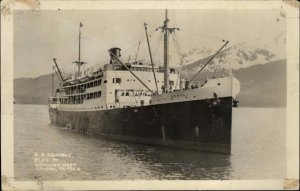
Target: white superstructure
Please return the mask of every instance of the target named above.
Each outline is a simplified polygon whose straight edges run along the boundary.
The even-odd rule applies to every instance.
[[[108,64],[104,65],[103,70],[94,73],[94,75],[88,74],[86,76],[78,77],[77,80],[70,80],[63,85],[56,93],[56,96],[50,98],[53,106],[54,107],[60,110],[79,111],[105,110],[109,109],[142,106],[151,104],[151,98],[155,91],[155,94],[161,94],[164,87],[164,74],[162,69],[155,66],[156,82],[159,89],[157,93],[154,77],[152,71],[151,66],[140,63],[138,64],[131,64],[130,69],[143,83],[151,89],[149,90],[120,64]],[[179,89],[179,83],[176,85],[178,74],[174,69],[170,69],[169,88],[169,93]]]

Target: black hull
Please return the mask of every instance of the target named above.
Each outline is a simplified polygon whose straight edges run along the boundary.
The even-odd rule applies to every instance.
[[[103,111],[64,111],[49,109],[51,123],[60,127],[68,127],[84,133],[91,134],[117,140],[156,145],[213,152],[227,154],[231,154],[231,136],[232,114],[232,108],[233,100],[231,96],[224,98],[220,98],[221,101],[219,105],[211,106],[212,101],[201,100],[181,102],[147,106],[115,109]]]

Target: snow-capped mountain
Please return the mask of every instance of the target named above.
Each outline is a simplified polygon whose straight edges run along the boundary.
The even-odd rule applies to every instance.
[[[206,68],[207,71],[214,71],[215,69],[228,71],[232,70],[236,70],[242,68],[246,68],[255,65],[259,64],[263,64],[269,62],[286,58],[286,33],[284,32],[275,36],[273,39],[267,40],[268,44],[261,44],[252,42],[243,42],[230,46],[230,44],[217,55],[215,57]],[[183,72],[195,72],[199,70],[211,57],[218,50],[213,50],[210,48],[206,48],[204,47],[200,49],[193,49],[185,54],[187,55],[184,60]]]

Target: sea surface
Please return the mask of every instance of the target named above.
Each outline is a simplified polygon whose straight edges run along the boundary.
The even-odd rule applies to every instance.
[[[167,148],[114,141],[107,140],[52,126],[50,122],[46,105],[23,105],[15,104],[14,109],[14,175],[17,180],[33,180],[37,178],[45,180],[153,180],[157,179],[176,180],[209,180],[248,179],[252,180],[265,179],[281,179],[285,177],[286,169],[285,147],[286,113],[284,108],[236,108],[233,112],[232,155],[215,154],[202,152]]]

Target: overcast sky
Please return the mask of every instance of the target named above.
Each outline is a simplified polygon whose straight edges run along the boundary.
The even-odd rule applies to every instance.
[[[101,10],[93,11],[77,10],[75,11],[50,11],[26,12],[14,15],[14,78],[27,77],[36,77],[41,75],[51,73],[52,59],[57,58],[58,64],[65,70],[70,71],[74,69],[73,61],[77,60],[78,56],[78,32],[80,20],[83,24],[82,31],[82,60],[88,63],[85,67],[91,66],[97,64],[105,64],[109,61],[108,49],[116,46],[122,48],[122,60],[128,60],[129,58],[133,61],[137,50],[140,39],[141,43],[138,59],[144,59],[149,60],[149,56],[146,41],[143,23],[148,22],[148,31],[151,36],[150,40],[155,62],[157,63],[162,62],[162,49],[163,45],[160,31],[153,31],[163,24],[164,16],[164,10]],[[222,39],[230,40],[230,46],[240,42],[244,42],[260,46],[266,44],[270,44],[274,37],[286,30],[286,22],[284,18],[280,16],[280,10],[188,10],[169,10],[170,27],[180,27],[175,36],[170,37],[170,43],[171,65],[178,64],[178,47],[181,53],[185,53],[189,51],[193,48],[211,48],[215,51],[222,46]],[[178,40],[178,46],[174,42],[173,38]]]

